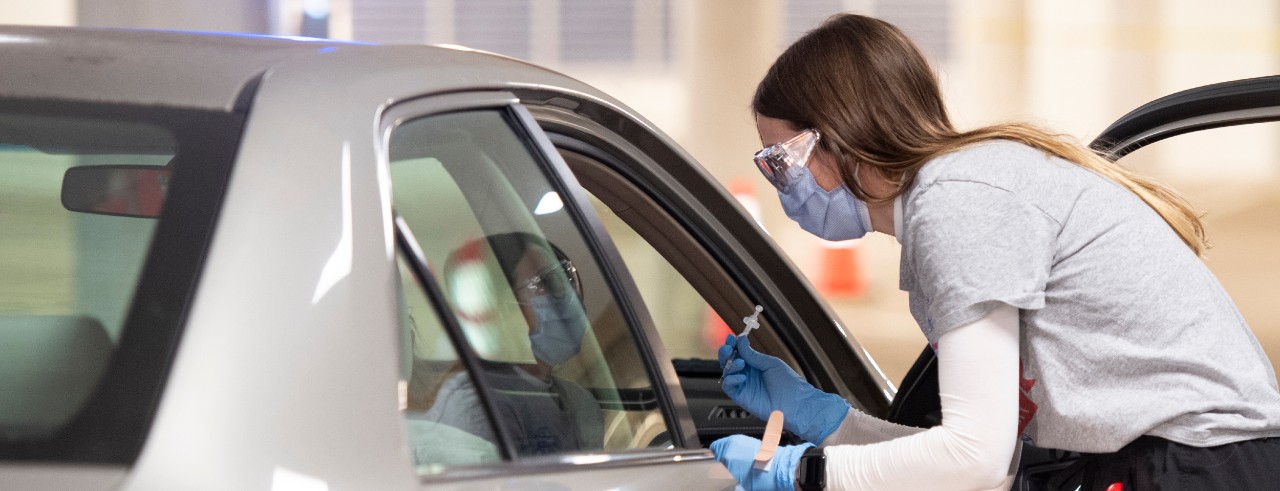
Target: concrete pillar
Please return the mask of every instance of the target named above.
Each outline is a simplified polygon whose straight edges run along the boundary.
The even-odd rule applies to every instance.
[[[265,33],[270,31],[270,0],[79,0],[77,16],[79,25],[96,26],[197,30],[253,33]]]
[[[0,24],[37,25],[53,25],[58,26],[75,25],[77,0],[46,0],[35,2],[28,0],[0,0]]]
[[[954,123],[960,128],[969,128],[1003,121],[1027,119],[1027,51],[1028,27],[1025,0],[956,0],[952,6],[954,27],[952,57],[945,65],[936,67],[942,74],[942,83]]]
[[[1086,141],[1117,115],[1111,104],[1113,62],[1109,50],[1114,42],[1114,13],[1111,0],[1083,0],[1075,2],[1062,2],[1054,0],[1032,0],[1027,3],[1029,27],[1027,41],[1027,81],[1028,113],[1038,122]]]
[[[721,182],[728,182],[738,176],[758,174],[750,159],[751,153],[759,148],[759,142],[749,104],[756,85],[778,54],[782,25],[782,3],[778,0],[701,0],[694,2],[680,2],[676,8],[684,9],[678,17],[683,23],[682,79],[688,88],[688,137],[684,139],[685,147]]]
[[[1104,79],[1109,83],[1110,92],[1106,101],[1108,110],[1096,124],[1090,133],[1081,135],[1082,139],[1089,141],[1113,122],[1137,107],[1166,94],[1161,88],[1161,75],[1164,62],[1161,53],[1164,44],[1163,39],[1162,14],[1166,2],[1159,0],[1124,0],[1112,4],[1111,17],[1105,26],[1110,32],[1110,43],[1104,48],[1108,58],[1109,67]],[[1160,159],[1151,159],[1149,153],[1127,156],[1123,165],[1144,174],[1157,174]]]
[[[1162,52],[1158,75],[1157,93],[1161,95],[1213,83],[1275,74],[1280,67],[1280,31],[1276,26],[1276,19],[1280,19],[1280,6],[1273,0],[1241,0],[1228,9],[1217,3],[1188,0],[1165,0],[1161,5],[1158,39]],[[1150,160],[1163,177],[1177,184],[1244,182],[1280,178],[1280,168],[1276,164],[1280,149],[1280,132],[1275,124],[1256,124],[1243,127],[1210,130],[1182,136],[1154,145],[1141,156]],[[1225,142],[1248,142],[1247,145],[1224,145]]]

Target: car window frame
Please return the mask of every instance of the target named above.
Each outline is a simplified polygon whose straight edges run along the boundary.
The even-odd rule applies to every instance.
[[[645,448],[605,452],[577,452],[545,456],[521,456],[516,450],[510,431],[505,428],[490,400],[489,390],[479,375],[479,356],[466,341],[461,326],[448,308],[442,289],[431,274],[422,252],[413,238],[413,232],[393,211],[397,247],[406,254],[417,280],[427,293],[458,355],[480,390],[490,422],[500,435],[503,460],[485,464],[449,467],[440,473],[418,476],[424,483],[476,478],[512,472],[550,472],[563,470],[710,460],[714,457],[699,446],[696,433],[682,432],[680,412],[676,409],[683,397],[669,386],[670,379],[661,372],[653,349],[656,330],[645,309],[635,307],[638,291],[580,185],[528,111],[512,93],[501,91],[472,91],[430,95],[398,102],[383,110],[378,133],[380,172],[390,187],[389,144],[392,130],[405,122],[456,112],[483,110],[502,110],[512,130],[529,148],[531,157],[541,165],[550,185],[562,195],[565,208],[577,226],[588,249],[599,264],[638,350],[672,439],[672,448]],[[589,453],[590,459],[581,458]]]

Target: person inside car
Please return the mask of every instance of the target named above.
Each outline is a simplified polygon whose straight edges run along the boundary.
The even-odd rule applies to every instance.
[[[486,236],[484,240],[499,265],[526,325],[533,363],[501,362],[481,359],[484,380],[496,398],[497,415],[516,438],[517,451],[522,455],[549,454],[603,448],[603,417],[598,402],[587,389],[556,374],[556,370],[580,352],[587,324],[582,302],[583,295],[575,266],[561,250],[540,237],[529,233],[512,232]],[[444,379],[423,419],[440,423],[468,432],[496,444],[497,440],[471,378],[463,371]],[[456,253],[446,262],[445,275],[463,274]]]
[[[751,465],[760,441],[739,434],[713,442],[711,449],[747,489],[853,489],[864,490],[981,489],[1006,486],[1019,441],[1084,454],[1050,483],[1061,489],[1273,489],[1280,480],[1280,395],[1272,365],[1230,298],[1200,257],[1208,245],[1199,216],[1175,191],[1118,166],[1082,145],[1028,125],[1008,123],[960,132],[951,123],[934,74],[919,51],[900,30],[883,21],[859,15],[837,15],[796,41],[778,58],[758,86],[752,104],[763,148],[755,163],[777,189],[784,212],[806,231],[828,240],[851,240],[875,231],[894,236],[901,244],[901,288],[910,294],[910,310],[937,355],[943,423],[929,430],[891,424],[855,410],[841,397],[815,389],[779,359],[754,351],[747,339],[730,335],[720,352],[726,394],[762,420],[774,409],[783,411],[787,429],[811,443],[779,448],[770,467]]]

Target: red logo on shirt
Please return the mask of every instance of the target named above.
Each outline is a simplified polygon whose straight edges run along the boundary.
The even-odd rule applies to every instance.
[[[1025,377],[1025,372],[1020,360],[1020,367],[1019,384],[1020,388],[1019,401],[1019,420],[1018,433],[1022,434],[1038,409],[1038,405],[1031,400],[1029,396],[1029,392],[1036,382],[1035,379]]]

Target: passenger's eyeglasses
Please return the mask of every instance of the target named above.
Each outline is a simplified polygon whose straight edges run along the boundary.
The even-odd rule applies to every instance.
[[[820,137],[819,132],[815,129],[806,129],[788,140],[770,145],[757,152],[753,158],[755,163],[766,179],[776,188],[784,192],[788,190],[791,184],[791,180],[787,172],[792,167],[805,167],[813,152]]]
[[[518,302],[525,305],[529,305],[535,296],[550,295],[559,299],[571,293],[580,297],[582,293],[578,271],[571,261],[564,259],[515,284],[518,291],[516,297]]]

